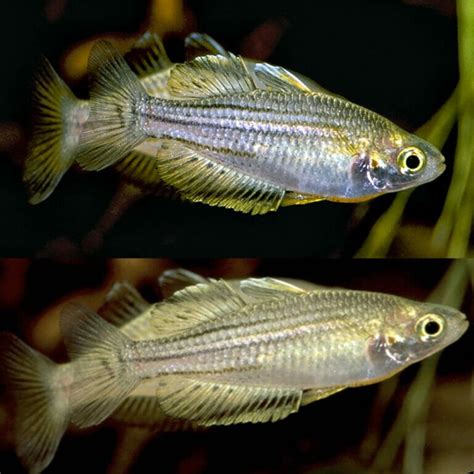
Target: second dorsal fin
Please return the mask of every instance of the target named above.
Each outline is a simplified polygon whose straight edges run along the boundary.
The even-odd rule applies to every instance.
[[[249,73],[242,58],[230,54],[226,57],[218,55],[213,56],[211,55],[198,57],[189,62],[175,65],[171,70],[168,85],[171,94],[177,97],[183,97],[196,98],[239,93],[253,91],[256,87],[252,77]]]
[[[227,56],[229,55],[228,51],[224,48],[218,42],[208,35],[200,33],[194,32],[187,36],[185,40],[186,57],[188,61],[200,56],[209,55],[216,55]]]
[[[239,293],[234,290],[223,280],[219,280],[187,287],[175,293],[170,297],[154,306],[151,310],[151,322],[158,336],[173,336],[198,325],[233,313],[248,304]]]
[[[125,54],[125,59],[135,73],[141,78],[147,77],[168,69],[172,66],[172,63],[168,57],[162,41],[159,34],[147,31],[137,41],[129,52]]]

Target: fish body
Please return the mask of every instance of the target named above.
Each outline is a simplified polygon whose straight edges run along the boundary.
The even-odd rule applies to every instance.
[[[281,280],[272,278],[248,279],[227,282],[205,279],[182,269],[165,272],[160,281],[166,299],[150,306],[129,285],[119,284],[113,288],[101,310],[103,318],[84,307],[72,305],[64,310],[60,324],[72,362],[57,365],[10,334],[3,333],[0,337],[2,372],[17,399],[15,433],[18,456],[29,470],[38,472],[49,464],[70,421],[81,427],[97,424],[109,417],[120,421],[163,430],[186,429],[217,424],[275,421],[284,418],[304,405],[328,396],[348,387],[368,384],[382,380],[454,342],[468,328],[465,316],[452,308],[412,301],[391,295],[326,288],[298,280]]]
[[[91,74],[100,78],[94,91],[90,117],[86,129],[81,137],[82,149],[78,160],[85,169],[98,170],[114,164],[131,148],[152,137],[165,144],[156,159],[156,166],[162,179],[188,199],[257,214],[277,209],[284,201],[286,192],[312,200],[361,201],[382,193],[404,189],[432,180],[444,170],[443,157],[431,144],[402,130],[386,119],[362,107],[328,93],[312,91],[296,77],[284,69],[262,63],[255,65],[253,71],[259,82],[255,81],[242,59],[236,57],[206,56],[172,67],[167,87],[175,99],[169,100],[148,96],[119,55],[103,42],[91,54]],[[110,107],[112,103],[121,105],[118,109]]]
[[[71,389],[72,420],[80,426],[96,425],[111,414],[124,397],[155,394],[163,411],[170,417],[189,420],[201,425],[259,422],[281,419],[298,410],[299,406],[349,387],[370,384],[384,379],[454,342],[468,327],[463,314],[451,308],[411,301],[391,295],[344,290],[308,291],[274,279],[251,279],[242,281],[237,291],[222,281],[199,284],[180,290],[161,303],[154,305],[149,317],[157,335],[153,340],[130,341],[84,308],[72,308],[63,320],[63,333],[71,354],[81,354],[81,363],[77,365],[74,385]]]
[[[383,117],[327,91],[312,81],[277,66],[236,58],[210,39],[205,41],[207,55],[182,64],[171,64],[158,37],[147,34],[132,52],[138,57],[128,59],[139,79],[109,45],[99,42],[90,55],[90,74],[94,78],[90,101],[78,101],[46,62],[39,75],[35,99],[39,120],[25,168],[24,180],[29,188],[32,203],[41,202],[52,192],[66,170],[76,161],[86,170],[98,170],[113,166],[127,180],[146,193],[160,194],[166,190],[184,199],[256,214],[274,211],[281,206],[326,200],[352,202],[366,200],[378,195],[420,185],[435,179],[445,169],[443,156],[429,143],[404,131]],[[154,59],[149,65],[150,50]],[[201,41],[206,35],[196,35]]]

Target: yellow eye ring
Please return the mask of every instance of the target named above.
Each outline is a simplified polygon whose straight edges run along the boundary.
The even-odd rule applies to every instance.
[[[419,319],[416,324],[415,329],[417,333],[421,340],[426,341],[432,340],[438,338],[444,331],[446,324],[445,319],[441,316],[437,314],[426,314]]]
[[[411,175],[416,173],[422,170],[426,163],[426,156],[424,152],[420,149],[416,147],[407,147],[402,150],[398,155],[397,159],[397,163],[400,170],[403,174]]]

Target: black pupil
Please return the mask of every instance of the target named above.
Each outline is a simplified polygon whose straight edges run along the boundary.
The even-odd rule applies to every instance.
[[[420,159],[417,155],[411,154],[413,155],[409,155],[406,159],[406,165],[408,169],[413,170],[418,168],[420,164]]]
[[[439,332],[440,328],[440,324],[434,321],[429,321],[425,326],[425,330],[426,334],[431,335],[435,335]]]

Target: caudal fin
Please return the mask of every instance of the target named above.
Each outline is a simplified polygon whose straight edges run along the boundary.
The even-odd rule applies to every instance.
[[[146,136],[137,123],[137,110],[145,102],[147,95],[143,87],[123,58],[110,43],[102,40],[96,42],[91,52],[89,60],[89,74],[91,78],[90,107],[90,114],[84,132],[81,136],[81,147],[78,159],[79,164],[86,170],[100,170],[112,165],[125,156],[136,146],[145,140]]]
[[[15,434],[16,452],[22,463],[30,473],[40,472],[48,466],[68,425],[68,401],[66,395],[58,388],[58,365],[28,346],[14,335],[9,333],[0,333],[0,368],[7,387],[13,397],[15,408]]]
[[[80,427],[85,427],[98,424],[111,415],[133,390],[139,381],[130,368],[125,358],[126,347],[131,341],[115,327],[104,320],[98,315],[85,307],[75,304],[68,304],[63,311],[61,321],[61,328],[68,352],[73,361],[74,369],[74,380],[70,392],[71,419],[73,423]]]
[[[78,148],[80,132],[88,116],[88,107],[87,102],[77,99],[66,84],[62,80],[45,57],[43,58],[38,69],[33,99],[33,136],[25,163],[23,178],[30,196],[29,203],[36,204],[46,199],[54,190],[64,174],[74,162]]]

